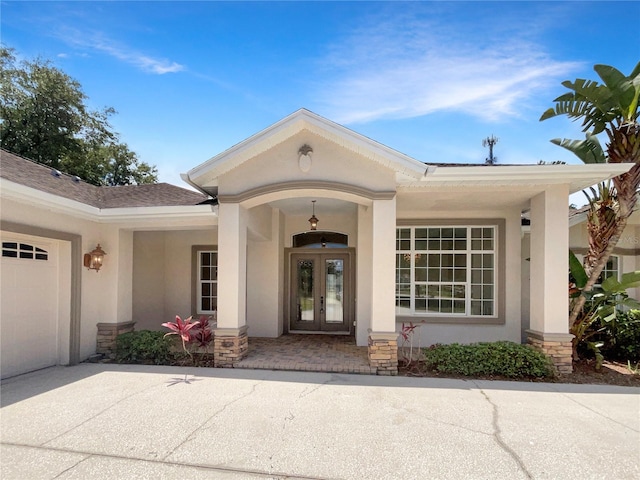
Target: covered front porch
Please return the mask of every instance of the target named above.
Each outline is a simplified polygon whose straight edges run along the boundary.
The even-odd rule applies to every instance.
[[[375,375],[377,371],[376,367],[371,367],[368,358],[368,348],[356,346],[354,336],[338,335],[286,334],[276,338],[251,337],[249,350],[246,357],[235,364],[235,368],[321,372],[367,374]]]

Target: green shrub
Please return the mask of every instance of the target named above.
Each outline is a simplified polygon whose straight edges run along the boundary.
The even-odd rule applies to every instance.
[[[592,328],[597,332],[593,337],[593,341],[601,343],[602,347],[600,349],[605,359],[612,360],[638,362],[640,361],[640,310],[630,310],[626,312],[616,312],[616,316],[608,321],[600,319],[593,324]]]
[[[170,348],[171,343],[170,339],[166,338],[164,332],[145,330],[141,330],[122,334],[116,337],[116,361],[120,363],[139,363],[160,365],[169,363],[171,357]]]
[[[527,345],[523,345],[511,342],[502,341],[489,343],[479,343],[468,345],[453,344],[447,345],[435,345],[424,350],[426,368],[442,373],[470,376],[501,376],[511,378],[545,378],[554,376],[554,370],[551,361],[542,353]]]

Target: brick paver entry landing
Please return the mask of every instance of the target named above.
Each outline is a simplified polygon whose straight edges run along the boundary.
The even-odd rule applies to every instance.
[[[234,367],[238,368],[326,372],[376,374],[376,369],[369,366],[367,348],[356,346],[354,337],[335,335],[317,335],[290,334],[275,338],[263,338],[249,337],[249,354]]]

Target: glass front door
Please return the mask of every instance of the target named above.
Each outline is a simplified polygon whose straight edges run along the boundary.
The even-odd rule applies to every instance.
[[[291,295],[290,330],[295,330],[327,332],[349,332],[350,328],[349,283],[349,255],[336,253],[314,253],[305,254],[292,254],[291,273],[292,282]]]

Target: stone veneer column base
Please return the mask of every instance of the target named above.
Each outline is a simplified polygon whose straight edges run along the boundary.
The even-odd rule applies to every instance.
[[[398,354],[397,333],[370,333],[368,339],[368,354],[369,364],[372,368],[376,368],[377,375],[398,375]]]
[[[530,330],[526,330],[528,343],[548,356],[552,361],[559,373],[565,374],[573,372],[572,355],[572,341],[573,335],[569,334],[554,334],[544,333]]]
[[[237,329],[219,328],[214,330],[214,363],[216,367],[233,367],[248,354],[248,344],[247,325]]]
[[[97,344],[96,353],[101,354],[112,359],[115,359],[116,337],[121,334],[134,331],[135,321],[128,321],[130,322],[108,323],[97,323]]]

